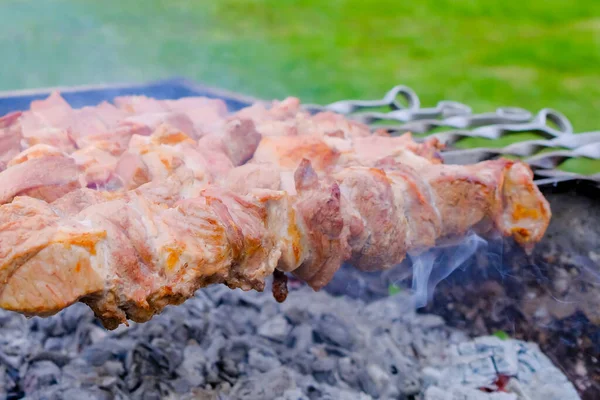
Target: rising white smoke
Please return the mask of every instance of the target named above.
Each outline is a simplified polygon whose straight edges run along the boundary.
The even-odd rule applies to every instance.
[[[414,255],[410,256],[413,267],[412,287],[413,293],[413,300],[417,308],[425,307],[432,298],[435,287],[443,280],[459,267],[463,266],[468,259],[479,250],[487,246],[487,241],[483,239],[475,233],[470,233],[460,243],[447,244],[439,246],[418,255]]]

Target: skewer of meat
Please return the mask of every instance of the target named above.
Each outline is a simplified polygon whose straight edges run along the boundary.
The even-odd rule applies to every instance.
[[[276,270],[295,273],[317,290],[327,283],[345,259],[365,270],[389,268],[402,260],[408,252],[417,252],[435,245],[441,239],[464,234],[471,228],[483,233],[492,230],[514,237],[527,248],[540,239],[546,229],[550,215],[548,205],[531,181],[531,171],[524,164],[501,160],[465,167],[441,166],[433,150],[436,144],[417,145],[408,138],[394,140],[394,146],[375,145],[365,153],[366,140],[355,126],[343,127],[340,132],[326,128],[317,134],[288,135],[285,150],[273,145],[273,136],[262,138],[252,162],[233,169],[236,153],[223,150],[228,144],[205,135],[214,153],[225,155],[231,164],[215,172],[212,164],[197,165],[198,153],[186,159],[186,151],[199,150],[193,139],[177,131],[156,129],[152,137],[133,139],[119,161],[147,168],[145,178],[112,192],[67,187],[59,180],[32,187],[18,187],[3,199],[25,194],[0,207],[0,307],[32,315],[49,315],[79,300],[88,304],[109,329],[129,320],[146,321],[169,304],[178,304],[194,294],[195,289],[218,282],[235,288],[263,290],[265,279]],[[37,148],[14,158],[14,164],[0,175],[1,180],[32,160],[55,166],[57,159],[72,160],[71,156],[46,153],[37,158]],[[308,141],[311,152],[303,152],[311,161],[298,156],[298,149]],[[75,164],[66,162],[54,175],[61,176]],[[214,176],[204,181],[200,173],[207,167]],[[288,119],[288,106],[277,112]],[[257,119],[257,130],[269,121]],[[324,146],[311,146],[316,137]],[[80,172],[74,172],[75,181],[81,182]],[[247,135],[239,134],[231,138],[249,139]],[[40,171],[36,179],[48,179]],[[335,126],[340,127],[340,120],[334,116]],[[253,154],[247,153],[236,164]]]
[[[2,118],[0,125],[0,143],[7,146],[0,148],[4,169],[13,167],[11,172],[0,176],[0,203],[5,203],[18,194],[33,195],[32,189],[48,201],[78,186],[110,189],[131,189],[150,181],[164,178],[180,167],[191,169],[201,183],[213,182],[226,175],[233,167],[241,165],[251,158],[263,136],[263,143],[272,143],[276,140],[287,139],[293,144],[301,140],[303,144],[295,144],[293,150],[296,154],[323,153],[322,147],[371,149],[382,139],[370,134],[368,127],[345,119],[332,113],[322,113],[312,117],[300,111],[297,100],[291,99],[276,104],[270,110],[256,106],[245,109],[226,120],[219,117],[222,113],[220,102],[200,98],[161,102],[152,99],[133,97],[117,99],[123,110],[119,110],[107,103],[74,111],[56,92],[46,100],[33,102],[31,111],[12,114]],[[182,122],[179,113],[169,117],[167,110],[181,111],[184,104],[190,110],[190,103],[195,104],[199,115],[218,128],[210,133],[203,132],[200,138],[191,123]],[[402,149],[422,155],[427,154],[426,159],[439,162],[436,143],[417,144],[406,135],[393,143],[392,149]],[[71,137],[75,147],[62,145],[56,135]],[[47,174],[46,170],[56,170],[56,165],[62,166],[64,173]],[[124,117],[131,112],[142,112],[135,116],[137,123]],[[38,121],[38,129],[28,128],[28,120]],[[278,132],[276,128],[288,136],[268,138]],[[47,185],[40,181],[40,176],[48,178]],[[197,117],[195,126],[207,126],[200,123]],[[293,168],[299,164],[297,161],[287,167]],[[276,123],[285,123],[286,129]],[[313,160],[313,164],[318,168],[319,164]]]
[[[452,198],[438,197],[443,191],[435,190],[405,171],[399,173],[364,167],[350,167],[321,179],[306,160],[294,173],[293,191],[255,189],[243,196],[212,184],[192,198],[185,198],[185,183],[173,181],[172,185],[148,183],[133,191],[114,193],[82,189],[71,192],[51,204],[28,197],[20,197],[0,207],[0,307],[32,315],[46,315],[54,313],[78,300],[86,302],[109,329],[129,319],[145,321],[169,304],[177,304],[192,296],[195,290],[208,284],[223,283],[233,288],[263,290],[265,279],[276,269],[295,273],[317,290],[326,284],[345,259],[360,268],[370,270],[390,267],[402,261],[407,252],[433,246],[438,238],[462,233],[471,228],[487,230],[491,226],[532,243],[544,232],[549,216],[547,204],[533,186],[523,185],[522,180],[532,180],[523,164],[505,161],[477,166],[477,173],[491,177],[485,192],[469,205],[473,208],[462,218],[444,208],[461,206]],[[469,195],[481,189],[481,182],[462,180],[461,188]]]

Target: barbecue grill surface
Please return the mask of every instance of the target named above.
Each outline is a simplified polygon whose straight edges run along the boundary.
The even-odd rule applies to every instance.
[[[599,193],[597,189],[573,182],[562,182],[558,188],[547,187],[544,191],[551,203],[554,215],[548,234],[530,259],[510,243],[501,243],[502,261],[498,265],[498,253],[493,251],[470,260],[466,268],[440,285],[433,301],[426,310],[443,316],[449,324],[474,335],[491,334],[499,328],[516,338],[537,341],[549,356],[576,385],[584,399],[600,399],[600,318],[596,299],[600,282],[596,249],[600,239],[600,206],[596,199]],[[181,78],[141,84],[103,85],[71,88],[58,88],[65,99],[74,107],[91,106],[124,95],[143,95],[159,99],[176,99],[189,96],[204,96],[223,99],[231,111],[238,110],[258,100],[253,98],[203,86]],[[525,299],[529,292],[546,293],[558,303],[566,293],[557,293],[557,280],[564,278],[564,271],[572,276],[567,291],[580,297],[581,307],[575,306],[560,317],[552,317],[549,324],[545,325],[536,321],[537,308],[528,308]],[[324,289],[331,293],[357,296],[368,302],[386,296],[389,283],[381,273],[357,276],[344,274],[342,269],[331,284]],[[52,89],[0,93],[0,116],[14,111],[28,109],[31,101],[46,98]],[[581,377],[575,369],[582,362],[587,375]],[[491,307],[499,304],[503,306],[492,315]],[[504,316],[493,319],[498,312]],[[469,299],[482,298],[478,303]],[[581,335],[583,339],[579,341],[575,334]]]

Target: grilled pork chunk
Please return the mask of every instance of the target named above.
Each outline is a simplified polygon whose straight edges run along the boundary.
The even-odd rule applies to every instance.
[[[448,238],[464,235],[472,229],[482,234],[492,231],[513,237],[528,250],[544,235],[550,216],[549,205],[532,182],[532,173],[525,164],[506,160],[489,161],[470,166],[442,165],[436,140],[416,144],[409,135],[391,138],[382,132],[370,136],[368,128],[327,112],[312,117],[301,111],[295,98],[275,103],[270,109],[257,105],[227,117],[213,101],[188,99],[180,104],[137,97],[116,100],[118,108],[103,106],[103,113],[128,115],[86,135],[74,130],[69,116],[81,115],[53,96],[24,113],[57,112],[47,122],[65,128],[70,138],[89,138],[71,141],[75,148],[48,141],[31,145],[20,139],[17,153],[12,135],[23,136],[20,115],[4,117],[0,139],[5,137],[6,168],[0,175],[0,307],[29,315],[51,315],[79,300],[89,305],[109,330],[130,320],[145,322],[169,304],[179,304],[206,285],[221,283],[233,288],[263,290],[267,278],[277,270],[295,274],[317,290],[327,284],[344,260],[363,270],[386,269],[400,263],[408,253],[418,253]],[[170,113],[188,114],[187,129],[163,116],[157,124],[123,130],[123,121],[133,115]],[[117,139],[124,131],[128,142]]]

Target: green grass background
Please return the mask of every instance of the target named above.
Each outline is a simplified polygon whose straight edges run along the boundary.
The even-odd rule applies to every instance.
[[[426,0],[412,1],[386,0],[379,1],[357,0],[213,0],[130,1],[122,0],[0,0],[0,90],[110,82],[139,81],[181,75],[209,84],[265,98],[280,98],[293,94],[308,102],[324,103],[347,98],[378,98],[395,84],[407,84],[417,92],[425,105],[433,105],[443,98],[469,103],[477,111],[490,111],[499,106],[519,106],[535,111],[545,107],[558,109],[569,117],[577,131],[600,130],[600,1],[535,0],[521,1]],[[589,172],[600,171],[600,163],[581,163],[574,167]]]

